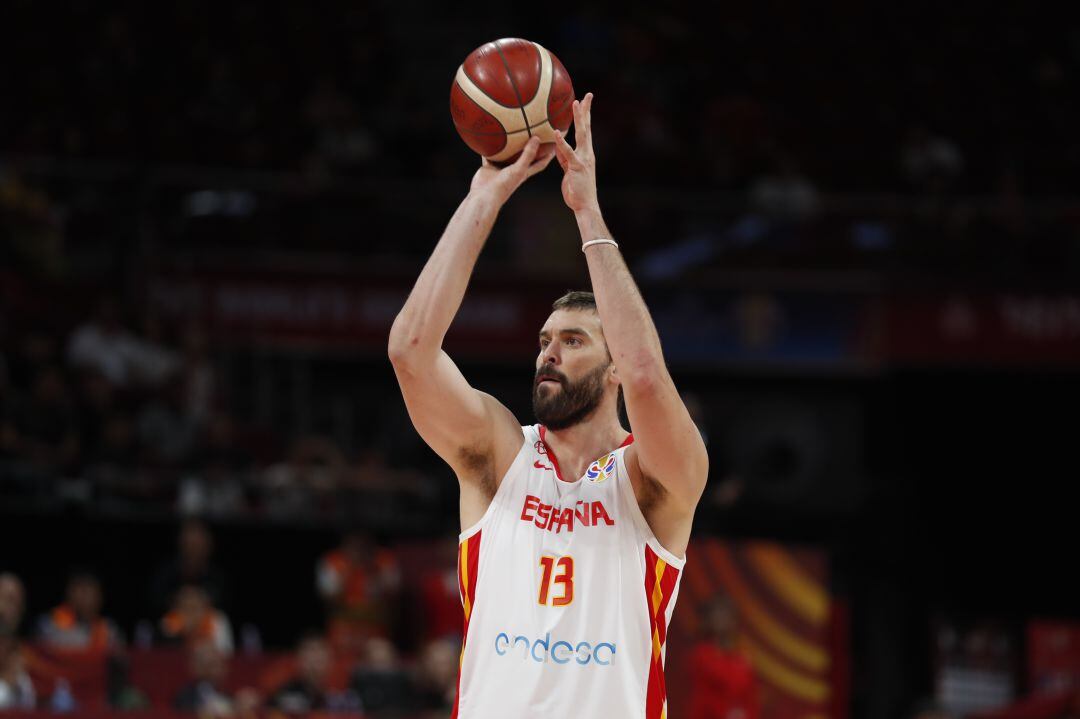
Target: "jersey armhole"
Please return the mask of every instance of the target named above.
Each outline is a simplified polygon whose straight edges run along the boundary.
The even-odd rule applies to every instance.
[[[487,508],[479,520],[459,533],[459,542],[463,541],[474,535],[481,530],[494,511],[497,504],[504,499],[511,490],[507,488],[514,483],[513,478],[519,473],[522,466],[527,464],[530,448],[535,440],[530,439],[531,427],[522,426],[522,445],[514,459],[499,483],[498,487]]]
[[[629,506],[629,511],[639,531],[644,535],[647,545],[652,548],[655,553],[668,564],[681,571],[686,561],[686,556],[680,558],[666,548],[659,542],[643,514],[637,500],[624,459],[625,453],[625,448],[618,452],[617,459],[620,472],[620,479],[625,477],[625,487],[628,493],[625,498],[626,502]]]

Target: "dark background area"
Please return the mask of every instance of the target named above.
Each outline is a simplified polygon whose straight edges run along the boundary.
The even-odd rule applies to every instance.
[[[0,409],[14,414],[44,367],[61,367],[70,404],[80,406],[80,376],[64,349],[101,297],[115,297],[129,333],[184,358],[192,325],[206,335],[203,364],[214,378],[210,415],[228,417],[249,459],[229,479],[244,488],[243,504],[208,516],[235,591],[229,616],[258,626],[267,645],[284,647],[321,618],[313,565],[347,523],[358,523],[388,546],[441,537],[456,531],[455,481],[410,429],[385,354],[384,331],[463,193],[477,161],[451,127],[446,98],[455,67],[478,44],[499,37],[528,37],[559,55],[580,95],[592,90],[601,204],[655,314],[676,383],[700,405],[699,424],[708,436],[712,471],[695,534],[771,539],[820,547],[830,556],[832,589],[850,610],[851,717],[903,717],[935,691],[935,626],[991,620],[1005,627],[1017,659],[1018,696],[1031,689],[1023,664],[1026,622],[1036,618],[1077,619],[1075,482],[1080,358],[1079,22],[1032,4],[756,3],[706,8],[694,3],[630,4],[615,12],[591,3],[539,13],[527,5],[484,12],[414,3],[100,5],[16,2],[0,11],[0,362]],[[205,418],[187,455],[168,461],[131,458],[154,491],[113,497],[93,480],[88,442],[69,464],[40,471],[28,486],[17,454],[0,456],[0,566],[27,581],[31,617],[56,605],[70,564],[96,565],[106,588],[106,610],[128,632],[145,617],[146,573],[171,553],[181,512],[177,490],[204,446]],[[477,269],[475,285],[517,300],[510,329],[455,328],[451,337],[467,377],[529,421],[532,318],[562,291],[588,282],[552,169],[524,187],[504,211]],[[342,476],[385,467],[375,511],[266,516],[261,477],[305,435],[329,439],[345,458]],[[177,290],[217,286],[351,292],[372,312],[351,332],[318,315],[302,336],[280,319],[231,318]],[[118,392],[133,422],[164,390],[150,385]],[[1008,305],[1038,303],[1026,321],[1010,321]],[[741,489],[728,501],[718,495],[731,480]],[[32,339],[53,347],[35,355]]]

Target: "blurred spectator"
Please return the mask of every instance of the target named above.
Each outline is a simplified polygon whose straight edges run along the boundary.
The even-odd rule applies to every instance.
[[[75,412],[63,374],[54,366],[47,366],[40,369],[35,378],[32,394],[17,406],[12,423],[13,435],[12,446],[16,453],[26,458],[39,468],[53,472],[62,472],[72,468],[78,459],[80,444]]]
[[[719,596],[708,602],[703,611],[702,637],[691,651],[691,692],[689,718],[694,719],[758,719],[760,710],[757,681],[752,663],[737,647],[737,615],[734,605],[727,597]]]
[[[1062,719],[1080,719],[1080,688],[1073,691],[1069,706]]]
[[[356,654],[363,650],[369,637],[389,637],[391,629],[391,609],[401,584],[401,574],[396,557],[390,550],[377,548],[363,532],[351,531],[344,536],[341,546],[325,555],[319,561],[317,569],[317,588],[326,605],[329,614],[328,629],[331,640],[340,650]]]
[[[206,592],[214,606],[228,609],[227,581],[224,572],[211,561],[214,549],[213,538],[207,525],[198,519],[188,519],[181,524],[178,536],[178,556],[158,569],[151,590],[154,612],[163,612],[169,607],[180,587],[186,585],[199,586]]]
[[[195,447],[197,427],[186,412],[184,404],[184,386],[181,378],[175,377],[158,389],[143,407],[137,418],[137,427],[140,443],[147,451],[149,459],[155,463],[172,466],[177,466],[187,459]]]
[[[902,151],[901,162],[906,178],[911,186],[921,191],[930,192],[948,189],[963,170],[964,160],[957,146],[950,140],[944,137],[932,134],[925,125],[915,125],[909,129]]]
[[[15,349],[7,358],[9,380],[15,389],[23,390],[31,386],[42,367],[60,364],[57,338],[51,332],[32,327],[17,339]]]
[[[229,717],[234,715],[234,699],[225,691],[225,684],[228,674],[228,656],[212,643],[214,642],[204,641],[191,646],[189,656],[189,669],[191,676],[191,682],[181,689],[173,701],[173,707],[179,711],[196,713],[201,717]]]
[[[167,343],[164,326],[160,317],[154,311],[144,310],[140,320],[140,334],[135,337],[129,360],[132,377],[139,387],[156,387],[168,380],[176,377],[181,366],[181,357]]]
[[[197,475],[189,475],[181,481],[178,497],[177,508],[182,515],[203,515],[211,517],[236,517],[246,510],[246,500],[244,487],[240,479],[224,466],[215,463],[207,466]]]
[[[387,715],[394,716],[398,713],[413,710],[415,706],[415,692],[413,682],[409,674],[402,666],[396,649],[387,639],[373,638],[365,642],[360,666],[354,671],[351,681],[351,685],[359,696],[364,712],[377,716]]]
[[[45,192],[30,186],[10,167],[0,164],[0,265],[9,263],[13,267],[38,276],[56,278],[62,276],[67,268],[64,228],[65,213]]]
[[[96,430],[98,439],[85,455],[86,475],[102,490],[130,485],[138,480],[136,476],[140,462],[140,448],[133,420],[128,413],[122,410],[113,410],[102,418],[100,427]]]
[[[419,581],[421,606],[418,614],[423,617],[424,625],[423,638],[427,642],[447,637],[460,642],[464,618],[459,587],[457,570],[459,546],[457,534],[440,541],[440,558],[444,560],[439,565],[424,572]]]
[[[310,634],[302,638],[297,648],[297,675],[282,686],[268,702],[272,707],[289,714],[304,714],[314,711],[339,712],[354,712],[360,709],[359,696],[352,690],[334,691],[330,684],[330,679],[333,660],[332,650],[329,644],[320,634]]]
[[[735,301],[732,314],[733,323],[737,329],[740,349],[748,355],[764,355],[771,351],[783,338],[784,333],[790,323],[783,306],[776,296],[767,292],[750,292],[742,295]]]
[[[316,134],[315,147],[317,155],[307,161],[320,164],[324,162],[333,168],[363,164],[375,155],[378,145],[371,132],[360,124],[359,110],[353,100],[339,88],[332,76],[324,75],[316,80],[303,108],[304,116]]]
[[[67,351],[68,361],[74,368],[94,370],[100,373],[116,387],[142,386],[155,387],[176,373],[179,367],[179,356],[165,344],[160,320],[155,314],[147,313],[142,318],[142,335],[135,335],[123,326],[119,305],[114,297],[105,297],[100,300],[93,316],[75,329],[69,340]]]
[[[12,632],[17,633],[20,626],[25,608],[25,589],[20,579],[12,573],[4,572],[0,574],[0,625],[6,627]]]
[[[460,650],[460,643],[449,639],[437,639],[426,644],[421,651],[416,678],[415,692],[418,710],[430,712],[432,717],[437,716],[445,717],[452,709],[456,695]]]
[[[0,351],[0,460],[6,456],[6,449],[8,441],[6,432],[14,430],[10,426],[15,405],[13,388],[10,381],[7,361],[4,354]]]
[[[167,643],[180,643],[190,647],[208,642],[222,654],[231,655],[234,646],[232,627],[226,615],[213,606],[206,591],[198,585],[186,585],[179,589],[171,609],[162,619],[160,624],[161,638]]]
[[[931,701],[921,703],[911,715],[912,719],[957,719],[956,715],[949,712],[939,706]]]
[[[355,459],[349,468],[343,472],[334,496],[337,504],[345,505],[335,507],[335,516],[353,521],[358,524],[376,524],[383,517],[390,515],[403,518],[417,512],[431,516],[439,511],[439,500],[445,489],[446,484],[441,477],[407,468],[395,468],[388,465],[386,453],[380,447],[369,446],[358,451]]]
[[[68,361],[73,367],[95,369],[105,376],[110,382],[119,387],[127,386],[133,379],[131,361],[136,351],[136,340],[122,325],[118,303],[114,298],[106,297],[100,300],[92,317],[74,330],[69,341],[67,351]]]
[[[80,441],[84,460],[94,456],[100,451],[103,440],[104,429],[108,416],[114,411],[116,400],[114,387],[98,368],[88,367],[77,373],[73,380],[76,391],[75,407],[79,426]]]
[[[321,510],[330,511],[336,510],[334,491],[340,484],[347,465],[344,455],[334,442],[323,437],[309,436],[295,440],[285,461],[272,465],[265,470],[262,479],[264,494],[264,509],[269,515],[297,517],[309,516]]]
[[[202,427],[208,420],[214,405],[217,388],[216,374],[209,354],[209,341],[204,329],[196,323],[190,323],[185,330],[182,339],[182,366],[181,370],[184,386],[185,408],[188,418],[197,426]]]
[[[36,707],[36,697],[34,687],[30,678],[24,667],[20,645],[13,627],[0,621],[0,711],[17,710],[30,710]]]
[[[71,575],[68,581],[66,601],[41,619],[39,630],[39,635],[42,642],[54,649],[96,652],[105,652],[119,647],[121,643],[119,634],[114,624],[101,615],[103,600],[101,584],[97,577],[90,572],[80,571]]]
[[[210,414],[204,426],[203,437],[191,460],[192,472],[181,481],[177,507],[182,514],[191,515],[223,516],[240,514],[248,508],[245,487],[246,475],[250,465],[250,457],[236,445],[234,421],[231,416],[222,412]]]
[[[762,175],[756,180],[751,189],[751,203],[755,209],[775,221],[805,221],[814,215],[820,208],[819,194],[813,183],[807,178],[793,158],[780,152],[774,162],[775,166],[773,170]]]
[[[958,621],[944,618],[939,620],[936,635],[936,697],[939,707],[959,715],[963,715],[1000,708],[1014,700],[1016,693],[1015,680],[1016,652],[1009,632],[995,620]]]

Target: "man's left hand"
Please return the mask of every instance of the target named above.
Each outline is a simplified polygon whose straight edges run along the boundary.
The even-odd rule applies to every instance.
[[[556,131],[555,155],[564,172],[564,176],[561,187],[564,200],[569,208],[576,213],[598,210],[595,168],[595,157],[591,136],[591,109],[593,94],[588,92],[582,101],[573,100],[575,142],[576,148],[571,148],[560,131]]]

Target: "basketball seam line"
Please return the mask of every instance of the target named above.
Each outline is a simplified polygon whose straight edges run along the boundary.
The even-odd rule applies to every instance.
[[[495,136],[515,134],[525,130],[506,131],[498,132],[487,132],[475,131],[461,126],[455,121],[455,127],[461,132],[465,132],[472,135],[479,136]],[[539,127],[545,124],[549,124],[554,131],[555,127],[551,120],[551,114],[548,114],[542,121],[532,125],[527,125],[526,130]],[[554,115],[558,115],[573,103],[565,103]]]
[[[538,128],[545,124],[550,124],[550,117],[546,117],[543,121],[528,126],[520,130],[497,132],[486,132],[474,131],[454,124],[461,131],[472,135],[481,136],[495,136],[517,134],[523,131]],[[554,130],[554,125],[551,126]]]
[[[500,56],[505,68],[512,87],[519,104],[519,108],[525,124],[525,128],[531,138],[532,133],[529,127],[529,120],[525,110],[524,103],[508,62],[497,40],[494,43],[496,50]]]
[[[475,78],[471,75],[466,67],[463,64],[461,68],[465,75],[482,94],[492,102],[502,108],[509,109],[516,109],[516,106],[504,104],[490,95]],[[475,103],[483,110],[487,112],[481,105],[467,93],[464,94]],[[489,115],[492,113],[488,112]]]

